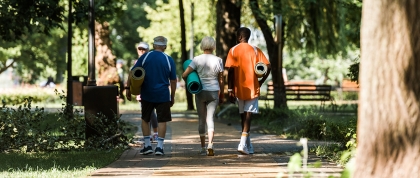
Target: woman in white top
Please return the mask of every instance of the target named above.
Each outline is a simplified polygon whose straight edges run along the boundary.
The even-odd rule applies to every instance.
[[[195,70],[199,76],[202,87],[201,92],[195,95],[196,106],[199,118],[199,122],[198,129],[200,137],[201,145],[200,155],[214,156],[213,144],[214,130],[214,117],[216,108],[218,104],[223,102],[223,90],[224,86],[223,81],[223,63],[222,59],[212,54],[215,49],[215,40],[211,37],[204,37],[201,42],[200,48],[203,50],[203,54],[195,57],[182,75],[185,82],[188,75]],[[207,124],[208,141],[207,152],[205,145],[205,129]]]

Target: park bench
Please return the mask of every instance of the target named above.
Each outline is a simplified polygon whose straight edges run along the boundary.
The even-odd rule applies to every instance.
[[[359,86],[356,82],[346,79],[344,79],[341,84],[341,87],[342,91],[354,92],[358,92],[359,90]]]
[[[321,103],[321,110],[325,110],[325,102],[330,101],[332,105],[334,111],[335,105],[335,101],[333,97],[331,95],[332,86],[330,85],[317,85],[313,83],[305,82],[297,82],[295,83],[288,83],[285,85],[286,95],[286,99],[289,101],[320,101]],[[274,86],[272,81],[267,82],[267,90],[265,95],[260,96],[260,100],[264,100],[268,101],[270,100],[274,100]]]
[[[358,93],[359,91],[359,84],[355,82],[348,79],[343,79],[339,88],[337,88],[338,99],[341,100],[345,100],[344,95],[349,94],[354,95]]]

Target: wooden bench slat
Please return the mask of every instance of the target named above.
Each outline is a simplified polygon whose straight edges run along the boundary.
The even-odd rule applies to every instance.
[[[322,111],[325,107],[325,102],[330,100],[333,105],[333,109],[334,111],[335,103],[334,99],[331,95],[332,86],[330,85],[322,85],[308,84],[304,83],[306,84],[289,84],[285,85],[286,99],[292,101],[321,101],[321,109]],[[260,97],[261,100],[274,100],[274,87],[273,82],[268,82],[267,85],[267,90],[266,95]]]
[[[332,86],[330,85],[322,85],[308,84],[304,83],[306,84],[289,84],[285,85],[286,93],[286,99],[288,100],[292,100],[299,101],[297,100],[308,101],[327,101],[332,99],[331,94]],[[267,92],[265,96],[260,96],[261,101],[262,100],[274,100],[274,87],[272,82],[268,82],[267,87]]]

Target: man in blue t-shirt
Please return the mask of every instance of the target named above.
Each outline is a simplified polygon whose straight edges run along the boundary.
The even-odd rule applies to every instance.
[[[133,68],[142,66],[146,73],[144,79],[141,89],[142,120],[142,130],[145,142],[144,147],[140,152],[140,153],[145,155],[153,153],[153,151],[150,140],[150,126],[149,128],[150,117],[154,109],[156,109],[158,124],[158,136],[157,145],[155,149],[155,155],[163,155],[163,144],[166,132],[166,122],[172,121],[170,107],[172,107],[174,103],[174,99],[177,81],[175,64],[173,59],[164,52],[167,46],[167,39],[161,35],[154,38],[153,46],[154,50],[142,55],[137,61]],[[129,89],[127,91],[127,99],[131,102],[131,93]],[[130,88],[131,82],[128,82],[126,88]]]

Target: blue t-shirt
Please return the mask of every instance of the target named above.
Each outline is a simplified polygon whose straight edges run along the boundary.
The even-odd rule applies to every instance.
[[[176,80],[176,69],[174,61],[171,57],[164,53],[159,51],[150,51],[139,58],[135,64],[132,69],[136,67],[143,67],[146,73],[144,79],[141,89],[141,99],[149,102],[158,103],[167,102],[171,100],[170,93],[170,80]]]

